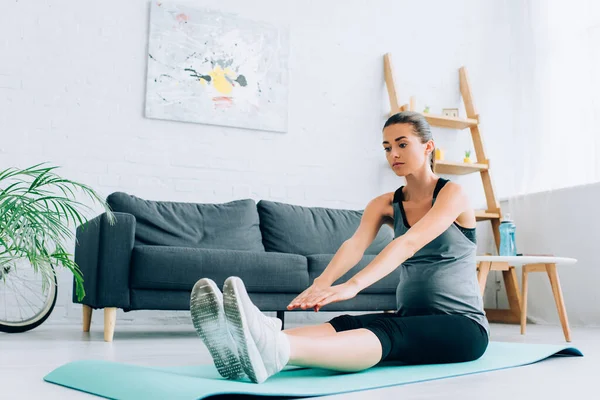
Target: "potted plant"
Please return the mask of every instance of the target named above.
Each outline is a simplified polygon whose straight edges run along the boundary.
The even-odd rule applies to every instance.
[[[53,172],[58,167],[46,166],[42,163],[25,169],[9,168],[0,172],[0,290],[14,290],[15,304],[24,305],[27,312],[31,309],[37,313],[31,318],[22,317],[23,311],[19,310],[21,317],[13,320],[3,315],[9,312],[0,310],[0,329],[9,332],[21,332],[32,328],[42,323],[49,315],[56,300],[56,288],[54,288],[53,299],[44,298],[43,309],[36,311],[37,305],[32,305],[37,300],[31,277],[35,276],[41,279],[41,292],[48,284],[57,286],[55,266],[59,265],[71,271],[75,279],[76,294],[81,301],[84,297],[83,277],[71,254],[67,251],[65,242],[75,236],[69,224],[84,224],[87,220],[80,210],[84,209],[91,210],[88,206],[76,200],[74,190],[80,190],[94,201],[99,202],[105,209],[110,223],[114,225],[115,217],[107,203],[89,186],[62,178]],[[33,274],[18,284],[15,278],[20,274]],[[0,303],[9,308],[6,292],[4,298],[0,297]],[[39,292],[37,297],[43,297]]]
[[[469,150],[465,151],[465,155],[463,161],[465,163],[473,163],[473,160],[471,158],[471,152],[472,151]]]

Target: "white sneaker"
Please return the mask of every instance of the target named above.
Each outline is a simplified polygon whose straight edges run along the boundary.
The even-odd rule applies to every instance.
[[[242,280],[238,277],[228,277],[223,286],[224,300],[224,308],[230,331],[235,340],[243,370],[254,383],[261,383],[284,368],[289,361],[290,353],[290,345],[287,337],[281,330],[282,325],[281,320],[264,315],[250,300]]]
[[[245,377],[239,358],[234,340],[228,330],[223,305],[223,295],[215,283],[212,279],[204,278],[197,281],[192,290],[190,302],[190,308],[192,320],[196,331],[208,349],[215,363],[215,365],[220,375],[228,379],[240,379]]]

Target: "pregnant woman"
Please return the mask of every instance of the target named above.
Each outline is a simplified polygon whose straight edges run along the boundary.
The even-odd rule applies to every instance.
[[[229,379],[249,379],[256,383],[261,383],[288,365],[322,368],[348,372],[364,370],[385,361],[397,361],[409,364],[455,363],[475,360],[483,355],[489,343],[489,329],[476,276],[476,261],[475,216],[467,195],[460,185],[437,176],[433,172],[433,152],[435,147],[429,125],[422,115],[414,112],[401,112],[390,117],[383,127],[383,147],[388,162],[395,174],[406,178],[406,185],[373,199],[367,204],[356,232],[340,247],[326,269],[306,290],[290,302],[288,310],[296,308],[319,310],[328,304],[349,299],[398,268],[400,278],[396,293],[397,309],[395,313],[374,313],[355,316],[341,315],[323,324],[283,330],[279,319],[266,316],[252,303],[239,277],[228,277],[221,293],[214,282],[206,278],[199,280],[194,287],[191,298],[191,313],[195,328],[209,350],[221,375]],[[332,285],[340,277],[357,264],[383,224],[388,224],[394,228],[395,238],[369,265],[342,284]]]

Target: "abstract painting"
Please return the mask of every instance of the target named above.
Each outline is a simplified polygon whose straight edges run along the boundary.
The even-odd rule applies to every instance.
[[[154,1],[151,5],[148,53],[145,115],[149,118],[172,120],[282,132],[287,131],[288,109],[288,76],[289,32],[286,28],[217,11],[194,8],[179,3]]]

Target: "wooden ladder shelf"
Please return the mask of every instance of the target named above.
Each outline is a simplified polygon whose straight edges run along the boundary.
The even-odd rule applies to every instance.
[[[464,66],[459,69],[459,85],[467,116],[466,118],[460,118],[422,113],[431,126],[452,129],[469,129],[476,155],[476,163],[466,163],[434,160],[434,172],[438,174],[453,175],[462,175],[472,173],[480,173],[488,209],[475,211],[477,221],[490,221],[495,240],[497,251],[500,245],[500,236],[499,229],[502,212],[494,191],[490,170],[490,164],[486,154],[480,130],[479,116],[475,107],[466,68]],[[415,96],[410,97],[409,103],[400,105],[394,77],[391,55],[388,53],[384,55],[384,75],[391,108],[390,115],[406,110],[415,111]],[[502,310],[494,309],[486,310],[489,322],[520,323],[520,304],[511,300],[510,309]],[[516,290],[513,284],[516,280],[516,270],[512,267],[502,273],[509,300],[519,296],[519,292],[511,293]]]

